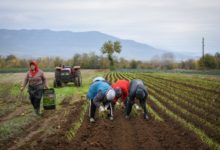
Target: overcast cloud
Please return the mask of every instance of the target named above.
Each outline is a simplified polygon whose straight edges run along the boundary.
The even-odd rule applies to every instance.
[[[204,35],[206,42],[206,51],[213,53],[217,51],[220,52],[220,0],[0,0],[0,28],[13,29],[41,29],[64,30],[68,30],[76,32],[81,31],[99,31],[125,39],[129,39],[148,44],[155,47],[177,52],[182,51],[196,53],[200,53],[201,49],[201,40]]]

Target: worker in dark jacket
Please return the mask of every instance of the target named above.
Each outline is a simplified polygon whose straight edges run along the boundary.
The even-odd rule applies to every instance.
[[[109,119],[112,120],[113,120],[113,113],[111,103],[115,97],[115,92],[113,88],[106,82],[104,82],[100,80],[101,81],[96,81],[92,83],[87,94],[87,98],[89,99],[90,103],[90,108],[89,112],[90,122],[95,122],[95,116],[96,108],[99,108],[101,110],[103,109],[110,110],[110,113],[108,115]],[[103,104],[103,106],[100,105]]]
[[[126,111],[126,119],[128,119],[131,111],[132,109],[133,104],[135,103],[135,99],[139,99],[140,104],[144,111],[144,119],[148,120],[149,118],[147,114],[146,102],[148,95],[147,89],[145,87],[143,81],[138,79],[135,79],[130,81],[129,91],[129,95],[127,100]]]
[[[28,83],[28,89],[29,97],[34,108],[36,114],[39,115],[40,115],[40,107],[41,99],[43,94],[43,90],[44,88],[48,88],[47,81],[45,76],[43,72],[38,67],[37,63],[35,61],[31,61],[30,64],[30,70],[28,71],[23,84],[21,87],[21,89],[22,93]]]

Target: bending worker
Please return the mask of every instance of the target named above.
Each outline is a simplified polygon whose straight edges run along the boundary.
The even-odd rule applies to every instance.
[[[90,122],[95,122],[95,113],[97,108],[102,109],[103,107],[103,106],[110,111],[108,115],[109,119],[112,120],[113,120],[113,116],[112,105],[111,106],[112,101],[115,97],[115,92],[113,88],[111,88],[111,87],[107,82],[103,82],[101,79],[100,81],[96,81],[92,83],[90,87],[88,92],[87,97],[90,101],[90,108],[89,112]],[[100,107],[101,104],[103,104],[104,105]]]
[[[144,111],[144,119],[148,120],[149,118],[147,114],[146,102],[148,95],[147,89],[145,87],[143,81],[138,79],[135,79],[130,81],[129,94],[127,101],[126,108],[126,119],[128,119],[131,111],[132,109],[133,104],[135,103],[135,99],[138,99],[142,108]]]
[[[127,80],[118,80],[116,83],[112,84],[112,88],[115,90],[116,94],[116,96],[113,102],[113,106],[115,105],[119,98],[121,98],[121,99],[125,107],[126,105],[126,100],[128,96],[129,85],[129,81]]]

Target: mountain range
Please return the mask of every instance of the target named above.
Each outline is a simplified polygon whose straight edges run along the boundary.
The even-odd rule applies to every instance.
[[[48,56],[52,57],[59,56],[63,58],[68,58],[72,57],[75,53],[85,53],[94,52],[97,54],[101,54],[100,49],[103,43],[109,40],[113,41],[117,40],[121,42],[122,48],[122,52],[116,56],[123,57],[127,59],[145,60],[149,60],[156,55],[158,56],[164,53],[168,52],[168,51],[156,48],[152,46],[131,40],[122,39],[106,34],[96,31],[81,32],[61,31],[54,31],[45,29],[39,30],[16,30],[0,29],[0,55],[6,55],[13,54],[20,57],[31,57],[38,58],[36,57]],[[176,57],[179,59],[185,59],[189,57],[189,56],[183,54],[179,54],[175,53]]]

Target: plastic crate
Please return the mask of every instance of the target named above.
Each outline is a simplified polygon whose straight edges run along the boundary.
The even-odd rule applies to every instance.
[[[51,89],[44,89],[43,96],[43,106],[45,110],[54,109],[56,109],[56,102],[55,104],[56,98],[55,91],[52,87]]]

